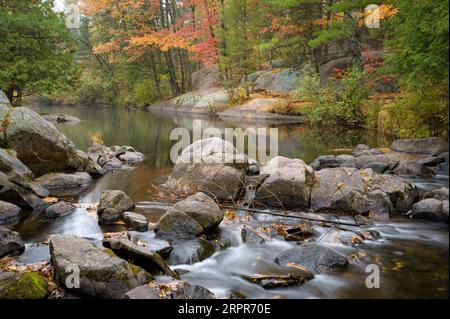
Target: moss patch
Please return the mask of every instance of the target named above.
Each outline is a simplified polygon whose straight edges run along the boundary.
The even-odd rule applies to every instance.
[[[0,292],[0,299],[44,299],[48,294],[48,284],[46,280],[36,272],[29,272],[31,273],[18,274],[18,280],[6,285]]]

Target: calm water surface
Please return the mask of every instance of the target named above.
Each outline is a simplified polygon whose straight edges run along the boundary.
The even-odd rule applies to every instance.
[[[220,296],[225,296],[228,290],[237,289],[251,298],[448,298],[448,249],[449,245],[448,226],[431,223],[411,221],[401,217],[390,221],[377,223],[369,227],[381,233],[383,239],[357,248],[343,244],[335,238],[350,235],[339,231],[325,231],[318,236],[322,244],[329,246],[349,258],[351,263],[349,271],[340,275],[320,275],[302,286],[269,291],[248,283],[236,276],[236,272],[256,273],[269,269],[276,253],[283,249],[293,247],[292,243],[274,241],[260,247],[252,247],[241,243],[238,235],[239,230],[227,225],[223,230],[232,239],[233,247],[218,253],[204,261],[193,265],[177,266],[192,271],[183,278],[192,283],[203,285]],[[80,149],[85,150],[90,146],[90,136],[100,131],[106,145],[130,145],[146,155],[146,160],[135,168],[102,177],[73,200],[85,203],[98,202],[102,190],[117,189],[125,191],[137,204],[137,210],[147,216],[151,222],[156,222],[165,211],[148,204],[153,200],[148,190],[151,184],[160,185],[165,181],[173,166],[169,157],[170,149],[174,142],[170,141],[170,132],[175,128],[182,127],[192,130],[194,117],[117,109],[119,108],[59,107],[37,106],[32,108],[38,112],[47,112],[73,115],[83,120],[75,125],[57,125]],[[352,148],[361,143],[376,147],[388,147],[392,141],[372,131],[334,131],[309,128],[303,125],[280,125],[279,130],[279,155],[300,158],[308,162],[320,155],[328,154],[334,150]],[[104,232],[121,230],[120,227],[103,228],[98,225],[96,219],[81,209],[72,215],[53,222],[42,221],[38,216],[28,216],[17,228],[26,242],[29,249],[19,260],[26,262],[33,262],[48,258],[48,246],[38,244],[45,241],[50,234],[62,233],[73,234],[99,240]],[[367,289],[365,285],[366,266],[374,263],[382,266],[381,289]],[[202,128],[215,127],[222,129],[228,127],[266,127],[262,124],[240,124],[202,118]],[[419,187],[427,190],[447,185],[449,180],[413,180]]]

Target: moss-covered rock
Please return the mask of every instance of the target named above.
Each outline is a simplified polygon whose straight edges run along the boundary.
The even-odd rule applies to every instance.
[[[42,276],[35,272],[30,272],[21,274],[17,273],[5,272],[0,272],[0,299],[44,299],[48,294],[48,283]]]

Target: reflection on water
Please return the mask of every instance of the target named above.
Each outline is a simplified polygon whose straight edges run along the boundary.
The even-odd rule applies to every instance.
[[[342,244],[337,238],[353,235],[342,232],[331,232],[325,229],[317,237],[321,242],[349,258],[351,263],[349,271],[341,275],[319,275],[305,285],[268,291],[242,280],[236,273],[255,273],[271,270],[275,253],[295,245],[287,242],[275,241],[259,247],[244,245],[235,240],[239,233],[239,229],[232,230],[234,246],[200,263],[178,266],[192,271],[183,277],[187,281],[205,286],[220,296],[225,296],[230,289],[238,290],[252,298],[412,298],[425,297],[448,298],[448,226],[437,224],[400,219],[374,225],[369,228],[379,231],[383,237],[381,241],[368,243],[358,248]],[[103,190],[116,189],[125,191],[137,203],[137,210],[147,216],[151,222],[156,222],[164,212],[164,207],[156,208],[148,204],[152,199],[148,191],[151,184],[162,184],[172,168],[169,155],[171,146],[170,133],[174,128],[182,127],[192,130],[193,117],[123,110],[115,108],[95,108],[46,107],[34,107],[37,112],[47,112],[74,115],[82,120],[78,125],[58,125],[59,129],[64,133],[81,149],[86,150],[90,144],[90,136],[97,131],[101,132],[106,145],[130,145],[146,155],[146,161],[131,169],[108,175],[97,180],[74,200],[87,203],[97,202]],[[335,131],[316,129],[301,125],[280,125],[279,130],[279,153],[284,156],[301,158],[308,162],[320,155],[329,154],[331,150],[352,148],[361,143],[376,147],[387,147],[391,141],[370,131]],[[36,244],[47,239],[50,234],[65,233],[100,240],[103,232],[124,230],[122,226],[100,227],[94,217],[78,209],[75,214],[50,222],[41,220],[38,216],[29,216],[17,228],[27,244],[27,251],[18,259],[24,262],[32,262],[48,258],[48,246]],[[370,290],[365,287],[365,267],[373,262],[382,266],[381,289]],[[448,180],[411,180],[425,190],[448,185]],[[221,129],[227,127],[236,127],[235,123],[202,119],[203,128],[214,127]],[[261,126],[248,124],[242,128]]]

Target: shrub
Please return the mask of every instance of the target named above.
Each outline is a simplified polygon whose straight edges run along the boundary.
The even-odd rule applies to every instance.
[[[92,75],[88,75],[83,78],[79,87],[75,94],[77,102],[81,104],[94,105],[109,105],[113,103],[114,97],[114,91],[111,83],[100,78],[98,78]]]
[[[367,73],[361,69],[358,63],[352,66],[342,74],[340,74],[340,79],[330,79],[326,85],[321,85],[319,75],[310,64],[306,64],[302,70],[302,81],[296,97],[308,103],[302,111],[312,123],[331,126],[336,124],[349,127],[362,127],[365,123],[365,119],[363,111],[364,102],[368,98],[370,91],[366,83],[367,77]]]
[[[398,96],[395,101],[381,108],[378,117],[378,129],[383,132],[389,133],[401,138],[419,138],[433,136],[440,136],[448,139],[449,111],[448,99],[439,95],[438,91],[429,90],[428,92],[415,91],[405,92]]]

